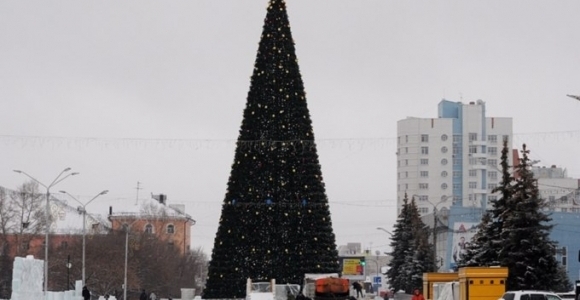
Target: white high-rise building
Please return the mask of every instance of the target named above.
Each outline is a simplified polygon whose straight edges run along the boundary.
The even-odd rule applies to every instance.
[[[508,158],[511,166],[512,154],[512,118],[502,117],[486,117],[485,101],[480,100],[466,104],[444,100],[438,104],[438,118],[421,118],[411,117],[398,121],[397,138],[397,205],[399,213],[406,193],[410,199],[414,196],[421,215],[430,214],[436,209],[445,211],[452,205],[468,207],[487,208],[487,202],[495,196],[491,192],[501,180],[500,161],[504,138],[508,139]]]

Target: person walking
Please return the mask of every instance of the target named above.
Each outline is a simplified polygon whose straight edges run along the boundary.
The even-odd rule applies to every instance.
[[[145,291],[145,289],[142,289],[142,291],[139,298],[141,300],[148,300],[148,297]]]
[[[412,297],[411,300],[425,300],[424,296],[422,294],[419,289],[415,289]]]
[[[354,281],[352,285],[356,292],[356,297],[358,298],[359,296],[364,297],[362,290],[362,286],[358,281]]]
[[[87,287],[88,286],[84,286],[82,290],[82,296],[84,300],[90,300],[91,296],[90,292]]]
[[[157,298],[156,294],[152,291],[149,296],[149,299],[152,300],[156,300]]]

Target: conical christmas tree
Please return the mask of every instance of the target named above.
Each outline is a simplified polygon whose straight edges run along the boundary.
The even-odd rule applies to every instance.
[[[305,273],[322,273],[339,272],[338,257],[328,204],[303,85],[299,69],[284,0],[271,0],[268,7],[258,51],[243,119],[217,234],[215,239],[204,296],[208,299],[245,297],[246,291],[246,280],[261,281],[276,279],[276,283],[300,283]]]

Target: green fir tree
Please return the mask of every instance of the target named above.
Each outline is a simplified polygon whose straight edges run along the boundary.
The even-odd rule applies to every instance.
[[[430,230],[421,219],[420,213],[413,197],[410,203],[405,195],[401,212],[395,225],[391,246],[393,250],[390,254],[392,257],[387,274],[388,279],[392,287],[396,290],[403,290],[410,294],[415,289],[420,289],[422,286],[422,277],[423,273],[432,271],[435,267],[433,245],[429,243],[429,238]]]
[[[330,273],[339,271],[338,256],[328,203],[317,153],[311,121],[302,80],[299,69],[284,0],[271,0],[268,7],[239,135],[230,177],[212,253],[204,295],[205,299],[228,298],[242,298],[246,296],[246,281],[249,277],[254,281],[268,281],[275,278],[278,284],[300,284],[305,273]]]
[[[499,254],[503,246],[500,236],[502,231],[505,218],[506,203],[512,196],[513,190],[512,185],[515,180],[510,171],[511,167],[508,160],[511,152],[509,145],[508,140],[504,138],[500,161],[502,175],[502,179],[498,186],[491,193],[499,193],[497,199],[489,201],[491,208],[484,212],[481,222],[478,226],[477,232],[467,246],[467,252],[458,265],[458,267],[467,266],[493,266],[499,264]]]
[[[499,259],[502,266],[508,267],[509,271],[506,286],[508,290],[523,290],[527,289],[548,290],[559,284],[558,280],[559,264],[553,254],[555,243],[548,237],[553,226],[548,224],[552,219],[544,212],[545,202],[540,196],[537,181],[533,176],[529,156],[529,151],[524,144],[521,152],[522,156],[514,170],[517,175],[514,182],[508,187],[509,198],[505,200],[505,209],[501,215],[504,221],[500,237],[501,249],[499,253]]]
[[[499,265],[497,252],[495,249],[494,233],[493,221],[491,213],[487,210],[484,214],[475,234],[471,240],[466,246],[466,253],[460,257],[461,259],[458,264],[458,268],[469,266],[495,266]]]

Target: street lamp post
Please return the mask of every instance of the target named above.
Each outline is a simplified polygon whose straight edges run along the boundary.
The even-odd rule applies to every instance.
[[[72,264],[70,262],[70,253],[67,258],[67,262],[66,266],[67,270],[67,280],[66,287],[65,291],[69,289],[70,287],[70,269],[72,266]]]
[[[50,207],[49,203],[50,195],[50,188],[54,186],[70,176],[80,174],[77,172],[69,173],[61,178],[63,174],[71,170],[71,168],[65,168],[48,186],[42,183],[27,173],[23,171],[19,170],[14,170],[14,172],[22,174],[28,177],[35,182],[46,188],[46,206],[45,211],[46,217],[45,224],[46,228],[45,237],[45,246],[44,269],[44,287],[45,299],[48,299],[48,253],[49,241],[50,219]]]
[[[385,232],[390,235],[391,239],[393,237],[393,233],[392,233],[384,228],[382,227],[378,227],[375,229]]]
[[[78,209],[79,213],[82,213],[83,217],[83,224],[82,245],[82,285],[84,288],[86,280],[85,271],[86,270],[85,265],[85,257],[86,249],[85,245],[86,227],[86,206],[98,197],[107,193],[108,193],[108,190],[104,190],[95,196],[90,200],[86,203],[84,204],[76,198],[69,193],[65,191],[59,191],[62,193],[66,194],[81,205]]]
[[[432,231],[433,237],[433,254],[434,272],[437,272],[439,268],[438,266],[437,259],[437,206],[445,202],[449,198],[448,196],[444,196],[438,203],[434,204],[431,201],[427,200],[427,202],[431,204],[433,207],[433,233]]]
[[[124,277],[123,296],[123,300],[127,300],[127,282],[128,262],[128,248],[129,234],[131,226],[135,223],[140,220],[140,217],[136,217],[134,221],[129,224],[124,224],[123,226],[125,230],[125,256]]]

